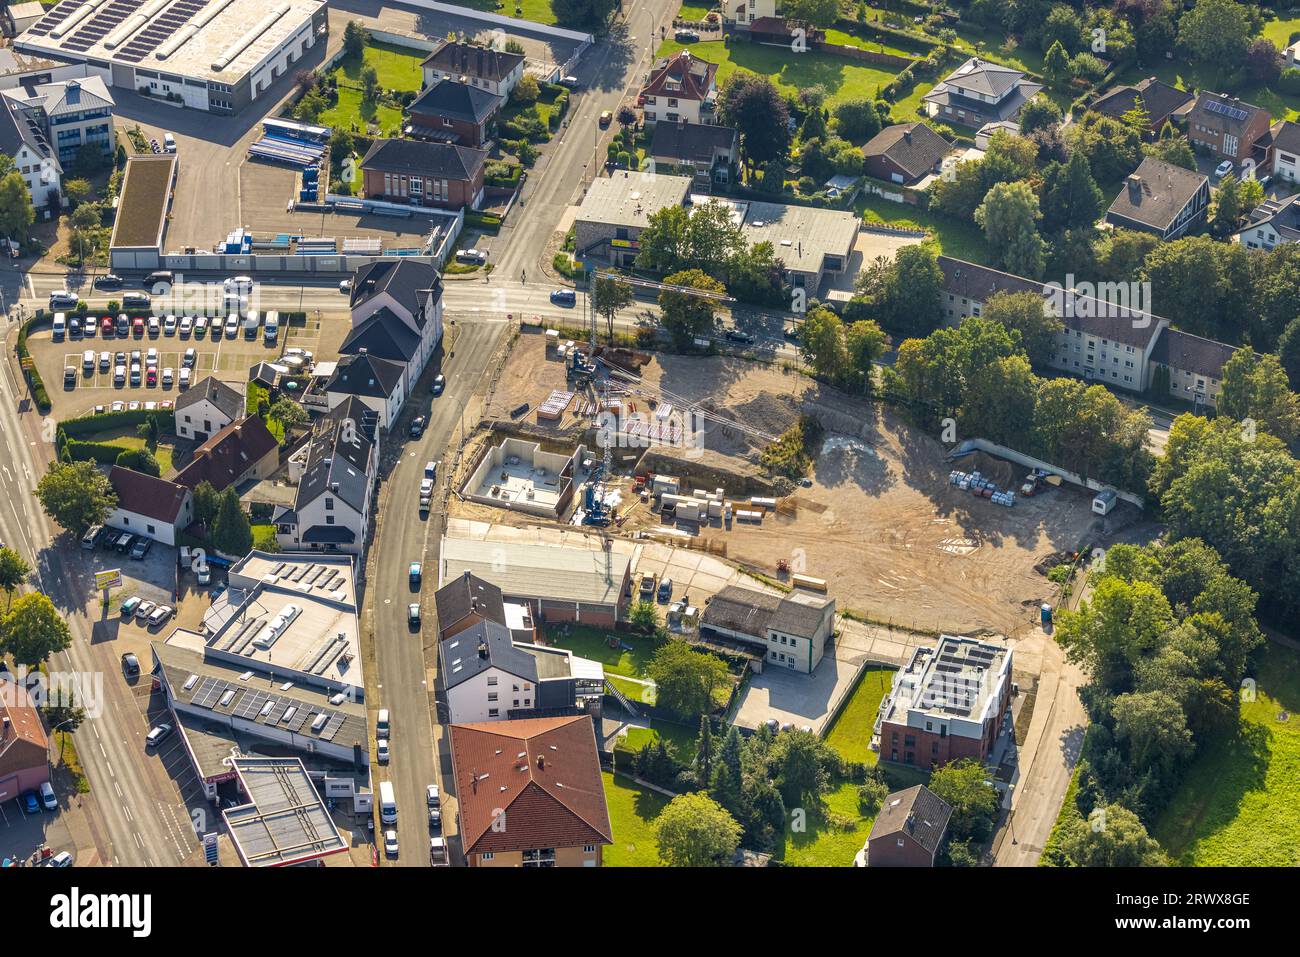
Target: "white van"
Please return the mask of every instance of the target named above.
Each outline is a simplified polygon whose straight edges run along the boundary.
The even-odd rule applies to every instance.
[[[381,781],[379,786],[380,800],[380,816],[383,824],[394,824],[397,820],[397,808],[392,781]]]
[[[385,708],[378,711],[376,730],[376,738],[390,738],[390,714],[389,709]]]
[[[66,335],[67,329],[66,317],[64,313],[56,313],[53,318],[53,331],[52,333],[53,341],[63,341]]]

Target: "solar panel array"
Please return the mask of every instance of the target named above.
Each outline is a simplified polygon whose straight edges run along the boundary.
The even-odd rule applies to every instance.
[[[1247,110],[1231,106],[1218,101],[1210,101],[1206,103],[1206,110],[1212,113],[1225,116],[1237,121],[1242,121],[1246,119],[1249,114]]]
[[[145,28],[132,36],[128,43],[118,51],[118,59],[133,63],[137,63],[151,53],[163,42],[168,39],[193,18],[206,4],[208,0],[178,0],[157,16],[153,18]]]
[[[27,35],[40,36],[45,36],[60,23],[64,21],[68,16],[82,5],[80,0],[63,0],[59,4],[47,11],[43,17],[26,31]]]
[[[65,38],[62,43],[62,49],[75,52],[84,52],[101,40],[141,7],[148,0],[111,0],[72,30],[70,38]]]
[[[207,676],[201,680],[190,700],[194,706],[229,714],[242,719],[265,725],[279,727],[298,735],[322,714],[327,715],[326,720],[318,736],[321,741],[331,742],[347,720],[347,715],[341,712],[317,708],[288,697],[273,694],[259,689],[241,688],[234,682]],[[230,690],[236,691],[235,697],[224,707],[220,705],[221,698]],[[283,720],[290,709],[296,709],[288,721]],[[264,716],[263,711],[269,702],[271,706]]]

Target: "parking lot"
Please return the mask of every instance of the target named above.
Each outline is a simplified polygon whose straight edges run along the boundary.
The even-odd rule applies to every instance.
[[[25,861],[43,845],[49,846],[55,853],[66,850],[76,856],[76,851],[67,826],[59,812],[53,812],[42,809],[29,814],[23,807],[21,798],[0,802],[0,859],[7,858],[12,860]],[[59,798],[62,807],[68,799],[66,794],[61,794]]]

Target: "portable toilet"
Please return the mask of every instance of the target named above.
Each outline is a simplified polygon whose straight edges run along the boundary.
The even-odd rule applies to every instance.
[[[1042,603],[1040,611],[1041,626],[1045,629],[1051,626],[1053,619],[1053,609],[1051,605],[1047,603]]]

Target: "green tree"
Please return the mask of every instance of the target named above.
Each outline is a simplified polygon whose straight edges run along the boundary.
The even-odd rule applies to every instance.
[[[1028,183],[1022,181],[1013,183],[1000,183],[990,189],[983,202],[975,211],[974,217],[977,224],[981,226],[992,248],[1001,250],[1000,259],[1010,273],[1033,279],[1041,277],[1044,267],[1044,244],[1037,231],[1036,225],[1041,216],[1038,199]]]
[[[639,268],[666,273],[696,269],[712,275],[722,275],[729,260],[744,251],[745,244],[739,228],[731,220],[725,206],[709,203],[690,211],[680,206],[670,206],[651,214],[639,237],[639,250],[636,262]]]
[[[63,190],[66,197],[73,205],[81,204],[91,193],[91,185],[85,178],[71,178],[63,182]]]
[[[1123,694],[1115,698],[1112,707],[1116,739],[1128,744],[1130,761],[1135,767],[1146,768],[1162,766],[1167,772],[1181,762],[1190,759],[1194,750],[1192,737],[1180,702],[1166,691],[1148,691]]]
[[[1089,598],[1081,603],[1076,611],[1062,611],[1058,617],[1055,640],[1065,649],[1068,659],[1087,668],[1097,683],[1106,688],[1123,687],[1129,684],[1136,663],[1154,651],[1174,622],[1173,612],[1161,589],[1152,583],[1143,581],[1131,582],[1110,575],[1099,582]]]
[[[1077,227],[1093,227],[1102,216],[1103,204],[1102,193],[1092,176],[1086,158],[1080,153],[1073,153],[1065,164],[1055,163],[1049,165],[1045,171],[1042,202],[1043,224],[1047,230],[1054,231]]]
[[[1119,118],[1122,124],[1142,135],[1146,134],[1151,124],[1151,118],[1140,95],[1135,95],[1133,105]]]
[[[810,732],[792,729],[778,735],[770,751],[769,760],[775,772],[774,781],[787,807],[805,806],[819,807],[829,779],[821,759],[818,739]]]
[[[731,682],[725,662],[710,653],[696,650],[683,640],[671,639],[658,646],[647,667],[647,674],[656,684],[658,705],[681,715],[690,717],[711,712],[715,706],[715,693]]]
[[[103,523],[109,512],[117,505],[117,497],[108,480],[89,460],[70,464],[53,463],[37,485],[36,494],[44,510],[53,521],[79,537],[92,525]]]
[[[365,46],[369,40],[369,33],[361,23],[351,19],[345,26],[343,44],[346,56],[350,58],[360,58],[363,54]]]
[[[765,166],[769,161],[787,158],[791,137],[788,126],[789,109],[785,99],[769,77],[759,75],[747,70],[737,70],[722,82],[718,98],[719,113],[723,121],[737,130],[740,135],[742,156],[746,170]]]
[[[816,373],[833,381],[840,381],[848,367],[848,357],[842,321],[831,309],[821,307],[807,314],[800,328],[799,350]]]
[[[1294,390],[1300,389],[1300,318],[1295,318],[1288,323],[1281,336],[1278,343],[1278,357],[1287,375],[1290,386]]]
[[[1033,365],[1044,366],[1056,350],[1056,340],[1063,328],[1063,323],[1051,310],[1047,301],[1041,294],[1026,292],[999,292],[988,298],[982,311],[982,317],[1019,332],[1021,345]]]
[[[146,447],[151,450],[156,449],[161,432],[161,426],[157,414],[148,414],[137,427],[137,434],[145,440]]]
[[[368,104],[373,103],[379,94],[379,80],[376,68],[370,65],[365,65],[362,70],[360,77],[362,92],[362,102]]]
[[[689,343],[694,337],[711,334],[714,324],[714,300],[671,289],[665,289],[660,292],[658,300],[661,311],[661,324],[679,345]],[[663,280],[666,285],[684,287],[719,294],[725,294],[725,286],[699,269],[690,269],[669,275]]]
[[[1242,201],[1239,183],[1234,174],[1228,173],[1221,181],[1215,196],[1214,208],[1210,220],[1211,229],[1218,235],[1223,236],[1235,231],[1242,214]]]
[[[589,31],[601,32],[599,28],[604,26],[618,5],[616,0],[552,0],[551,8],[560,25],[581,27]]]
[[[880,115],[874,102],[865,98],[854,98],[840,101],[832,109],[835,128],[840,137],[854,141],[864,141],[870,139],[880,132],[882,125]]]
[[[1233,67],[1243,62],[1252,33],[1252,27],[1249,9],[1235,0],[1199,0],[1193,8],[1183,13],[1178,22],[1178,45],[1189,52],[1194,60],[1212,67],[1222,69]]]
[[[659,856],[666,865],[677,867],[717,867],[729,865],[740,840],[742,828],[730,813],[705,794],[694,793],[677,796],[665,807],[656,820],[655,827]]]
[[[1252,419],[1258,426],[1288,443],[1294,442],[1300,435],[1300,396],[1291,390],[1286,372],[1277,355],[1258,356],[1248,346],[1235,352],[1223,367],[1221,389],[1218,401],[1218,413],[1239,420]]]
[[[3,547],[0,551],[0,588],[5,591],[11,605],[13,598],[13,593],[27,578],[31,572],[31,567],[20,554],[11,548]]]
[[[306,410],[298,403],[287,397],[281,397],[271,404],[269,411],[269,416],[278,421],[287,428],[306,423],[310,417]]]
[[[161,465],[148,449],[140,448],[138,449],[125,449],[117,455],[115,464],[119,466],[156,477],[161,477]]]
[[[1186,137],[1178,134],[1168,136],[1162,135],[1158,140],[1143,147],[1145,154],[1175,166],[1194,171],[1196,167],[1195,155]]]
[[[707,787],[713,778],[713,768],[717,745],[713,738],[711,722],[707,715],[701,715],[694,760],[694,768],[696,779],[702,786]]]
[[[1041,26],[1039,41],[1041,51],[1046,52],[1059,43],[1066,52],[1072,55],[1079,53],[1085,46],[1083,22],[1077,13],[1070,7],[1063,4],[1053,4]]]
[[[1030,98],[1021,109],[1018,119],[1021,135],[1026,136],[1035,131],[1059,126],[1063,118],[1062,110],[1055,102],[1045,95],[1039,93]]]
[[[615,279],[599,277],[594,280],[591,289],[591,307],[596,314],[605,317],[609,337],[612,344],[614,338],[614,322],[617,312],[633,302],[632,288],[628,284]]]
[[[953,809],[947,832],[950,840],[983,842],[992,832],[999,805],[998,791],[988,782],[988,774],[981,762],[969,759],[961,759],[933,770],[928,787]]]
[[[10,653],[16,662],[32,669],[44,662],[53,654],[66,650],[71,640],[67,622],[46,595],[40,592],[29,592],[13,600],[6,613],[0,617],[0,653]]]
[[[35,213],[26,183],[22,175],[15,170],[10,172],[0,180],[0,236],[19,241],[25,240],[29,228],[35,220]]]
[[[807,23],[823,28],[832,26],[840,14],[838,0],[786,0],[783,4],[783,12],[786,19]]]
[[[1057,39],[1047,51],[1044,58],[1043,74],[1049,85],[1055,88],[1060,88],[1068,85],[1072,77],[1069,56],[1062,44]]]
[[[658,625],[658,613],[655,603],[651,601],[639,600],[632,604],[629,610],[629,623],[637,630],[647,634],[653,633]]]
[[[1059,863],[1077,867],[1156,867],[1169,865],[1168,859],[1158,843],[1149,836],[1140,819],[1130,810],[1116,803],[1096,809],[1090,821],[1076,814],[1067,817],[1057,844]]]
[[[82,203],[73,212],[69,218],[69,223],[72,229],[74,245],[78,256],[83,260],[93,246],[89,233],[101,226],[101,210],[97,203]]]
[[[860,381],[860,388],[863,394],[870,395],[874,392],[875,364],[884,353],[888,344],[888,336],[874,320],[865,319],[854,321],[845,328],[844,337],[847,356],[847,368],[856,386]]]
[[[206,478],[196,486],[193,492],[195,522],[203,526],[210,532],[220,507],[220,495]]]
[[[249,519],[243,509],[237,492],[232,485],[220,494],[218,510],[210,537],[213,545],[217,550],[228,555],[244,555],[253,547],[253,536]]]
[[[523,104],[531,104],[536,103],[540,96],[540,86],[534,76],[526,73],[518,82],[512,91],[511,96],[515,102]]]

